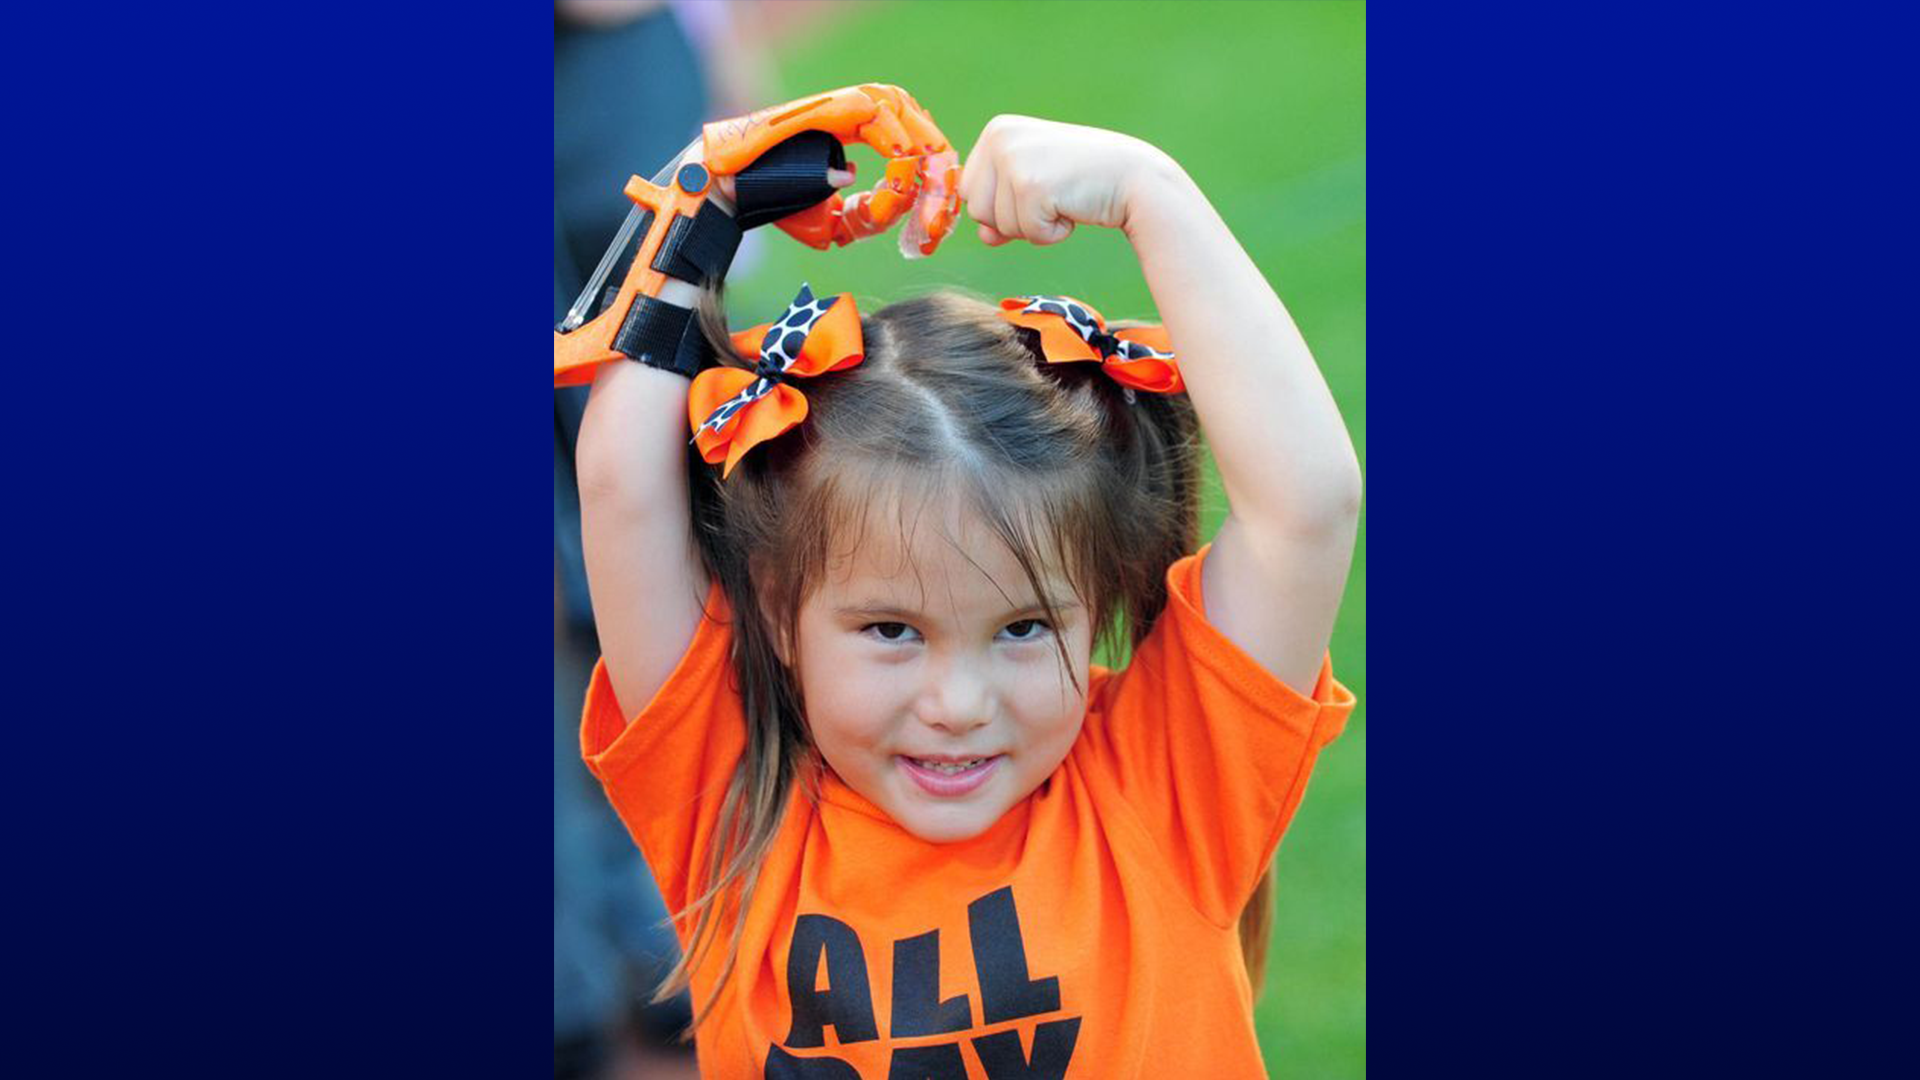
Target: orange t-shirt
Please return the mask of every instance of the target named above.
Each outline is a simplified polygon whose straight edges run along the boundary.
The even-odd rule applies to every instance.
[[[1167,610],[1121,673],[1093,666],[1085,727],[1051,778],[980,837],[947,845],[922,842],[827,771],[817,805],[796,786],[747,913],[733,981],[696,1038],[702,1074],[719,1077],[921,1078],[1076,1077],[1263,1077],[1236,923],[1297,804],[1317,753],[1342,730],[1355,700],[1324,663],[1311,701],[1278,680],[1205,621],[1200,584],[1205,547],[1169,567]],[[728,623],[703,620],[683,660],[632,723],[618,713],[603,664],[595,670],[582,721],[583,754],[654,871],[670,911],[682,908],[707,865],[718,809],[745,741],[740,699],[731,679]],[[693,978],[694,1001],[704,1001],[724,960],[724,938]],[[725,596],[715,584],[707,608],[726,620]]]

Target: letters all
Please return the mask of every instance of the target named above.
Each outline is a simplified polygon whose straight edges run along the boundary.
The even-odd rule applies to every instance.
[[[842,1045],[878,1039],[872,991],[860,939],[852,926],[824,914],[801,914],[796,921],[789,951],[787,982],[793,1020],[784,1044],[770,1047],[764,1074],[769,1080],[861,1080],[851,1064],[830,1056],[798,1056],[788,1051],[825,1047],[824,1029],[831,1025]],[[968,904],[969,934],[978,984],[981,1024],[997,1024],[1060,1011],[1058,977],[1032,978],[1011,887],[1002,887]],[[939,995],[939,930],[895,941],[889,1037],[896,1039],[964,1032],[974,1026],[973,1000],[965,993],[942,999]],[[1063,1078],[1077,1040],[1081,1017],[1068,1017],[1038,1023],[1030,1052],[1023,1049],[1018,1029],[967,1038],[988,1077],[998,1080],[1041,1080]],[[962,1041],[894,1048],[887,1080],[966,1080]],[[823,969],[827,988],[819,989]]]

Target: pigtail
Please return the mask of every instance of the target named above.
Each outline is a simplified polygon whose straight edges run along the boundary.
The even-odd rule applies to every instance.
[[[705,571],[721,586],[733,614],[734,651],[730,668],[739,690],[746,727],[746,745],[720,806],[704,877],[689,877],[705,887],[669,919],[679,926],[690,925],[680,960],[653,991],[650,999],[658,1004],[691,987],[693,973],[724,941],[725,960],[705,1000],[694,1007],[692,1024],[679,1037],[689,1042],[717,1002],[735,970],[744,927],[744,914],[756,888],[761,866],[779,830],[789,796],[809,746],[797,690],[766,625],[754,588],[750,557],[756,532],[765,531],[768,514],[752,512],[768,504],[763,459],[748,459],[727,484],[690,444],[686,463],[695,539]],[[733,351],[724,308],[724,281],[703,287],[695,313],[698,326],[719,365],[752,366]]]
[[[1255,1002],[1259,1000],[1263,987],[1271,938],[1274,910],[1274,889],[1271,866],[1262,873],[1249,900],[1240,917],[1238,928],[1243,956]]]
[[[1167,604],[1165,574],[1173,562],[1192,553],[1198,546],[1199,446],[1197,419],[1189,399],[1183,394],[1170,395],[1135,393],[1133,403],[1125,407],[1137,448],[1134,453],[1141,498],[1149,504],[1142,520],[1145,527],[1136,547],[1141,576],[1129,616],[1133,647],[1137,648],[1151,631]]]
[[[1198,547],[1200,452],[1198,419],[1186,394],[1158,394],[1131,390],[1101,373],[1093,364],[1047,364],[1047,369],[1074,369],[1095,374],[1091,385],[1102,401],[1109,419],[1122,489],[1131,492],[1136,505],[1120,519],[1131,526],[1124,548],[1126,572],[1121,611],[1129,628],[1129,648],[1137,648],[1151,632],[1168,603],[1165,580],[1168,567]],[[1115,320],[1107,328],[1116,331],[1149,324]]]

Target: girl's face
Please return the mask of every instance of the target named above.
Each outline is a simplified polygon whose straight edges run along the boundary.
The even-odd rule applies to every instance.
[[[1088,612],[1056,566],[1042,572],[1063,624],[1051,627],[1013,553],[985,527],[950,511],[946,529],[914,527],[904,539],[869,529],[861,551],[840,553],[799,613],[798,669],[813,741],[839,778],[914,835],[932,842],[956,842],[979,835],[1053,773],[1077,737],[1084,715],[1086,695],[1064,676],[1055,635],[1064,639],[1080,688],[1087,686],[1092,636]]]

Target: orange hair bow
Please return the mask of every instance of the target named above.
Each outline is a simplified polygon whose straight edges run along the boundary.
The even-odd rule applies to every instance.
[[[1000,302],[1003,320],[1039,332],[1042,351],[1048,363],[1099,361],[1106,374],[1127,388],[1130,402],[1132,389],[1163,394],[1184,392],[1184,387],[1167,332],[1160,326],[1124,329],[1108,334],[1103,318],[1093,307],[1070,297],[1033,295],[1007,298]]]
[[[704,461],[724,464],[723,480],[747,451],[801,423],[809,410],[804,394],[785,380],[795,376],[810,377],[858,365],[864,358],[860,321],[851,294],[842,293],[821,301],[816,300],[806,283],[779,320],[730,335],[736,353],[759,353],[758,365],[751,370],[721,366],[705,369],[693,381],[689,394],[689,421]]]

